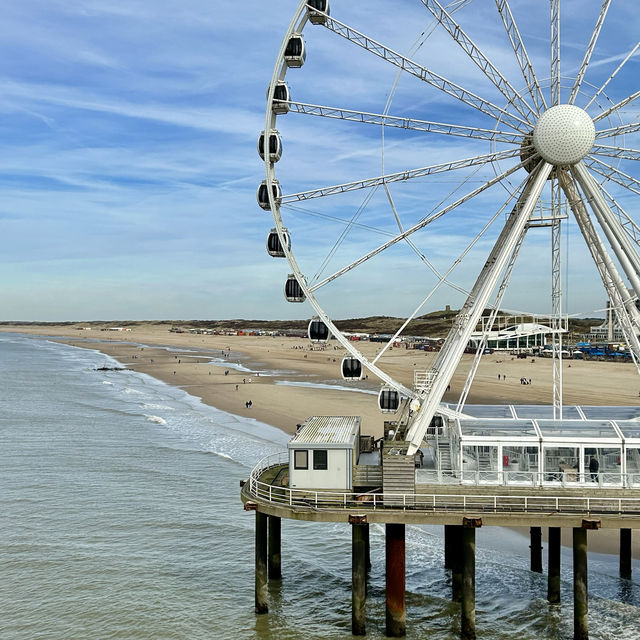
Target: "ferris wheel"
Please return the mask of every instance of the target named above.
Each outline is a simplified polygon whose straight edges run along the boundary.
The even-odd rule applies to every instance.
[[[265,164],[265,178],[257,192],[258,205],[272,214],[274,223],[266,241],[269,255],[287,260],[289,267],[283,290],[289,303],[309,302],[317,315],[308,326],[311,340],[326,340],[331,333],[348,352],[341,368],[344,379],[359,379],[367,371],[381,380],[380,409],[395,412],[404,398],[409,417],[410,455],[418,448],[435,414],[460,416],[484,346],[481,342],[456,409],[445,409],[440,403],[469,341],[487,309],[491,310],[484,328],[491,329],[531,236],[543,232],[550,245],[549,261],[538,256],[540,240],[528,260],[548,264],[553,350],[553,417],[562,418],[563,273],[561,255],[563,225],[572,224],[595,268],[637,367],[640,360],[640,227],[632,217],[640,190],[637,168],[640,151],[627,144],[640,130],[637,83],[630,71],[640,44],[616,42],[621,54],[598,55],[598,43],[624,23],[620,14],[607,32],[611,1],[583,3],[591,34],[581,53],[561,46],[561,26],[575,21],[561,21],[561,0],[535,3],[499,0],[493,3],[470,0],[420,0],[392,3],[393,21],[350,25],[365,8],[334,0],[303,0],[298,6],[281,43],[267,93],[265,126],[258,140],[258,151]],[[393,378],[384,362],[390,345],[406,334],[434,296],[443,287],[455,291],[465,300],[430,370],[416,377],[412,387]],[[367,357],[334,323],[365,288],[372,309],[390,299],[402,300],[405,320],[373,356]],[[400,44],[400,27],[418,27],[415,41]],[[457,272],[469,272],[469,263],[477,265],[470,286],[457,279]],[[525,14],[526,31],[520,31],[512,6]],[[301,185],[287,192],[285,184]]]

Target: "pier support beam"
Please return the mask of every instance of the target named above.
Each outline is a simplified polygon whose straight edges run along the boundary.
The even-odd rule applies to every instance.
[[[561,528],[557,527],[549,527],[548,532],[548,589],[547,598],[548,602],[553,604],[560,603],[560,588],[561,582],[560,577],[561,555]]]
[[[267,522],[268,516],[256,510],[255,543],[255,612],[258,614],[268,613],[267,588]]]
[[[461,609],[461,640],[476,640],[475,601],[475,550],[476,528],[481,526],[481,518],[463,518],[463,524],[461,537],[462,545],[462,586]]]
[[[386,527],[386,636],[391,637],[402,637],[406,635],[406,607],[405,584],[405,525],[388,523]]]
[[[268,521],[268,576],[269,580],[277,580],[281,579],[281,518],[276,516],[269,516]]]
[[[587,573],[587,530],[584,528],[573,528],[573,563],[574,585],[574,640],[588,640],[588,596]]]
[[[366,635],[366,542],[367,526],[365,523],[366,516],[349,516],[349,521],[352,527],[352,635]]]
[[[541,527],[530,527],[530,567],[532,572],[543,573],[542,552],[542,531]]]
[[[620,560],[619,558],[620,566],[619,568],[620,572],[620,577],[624,579],[631,580],[632,576],[632,530],[627,528],[622,528],[620,531]]]

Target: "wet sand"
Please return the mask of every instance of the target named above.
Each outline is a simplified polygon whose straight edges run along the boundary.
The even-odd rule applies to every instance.
[[[372,379],[354,383],[341,380],[340,365],[345,351],[333,341],[323,348],[319,344],[311,348],[308,339],[261,336],[219,336],[169,332],[166,325],[139,324],[126,332],[91,330],[79,330],[71,325],[64,327],[5,325],[0,330],[47,336],[75,346],[98,350],[115,358],[124,366],[150,375],[183,389],[207,403],[229,413],[253,418],[293,434],[298,424],[313,415],[358,415],[362,417],[362,433],[381,437],[386,416],[378,411],[376,396],[380,384]],[[468,404],[552,404],[551,360],[544,358],[518,359],[512,355],[495,353],[483,357],[468,399]],[[633,364],[573,360],[563,363],[564,404],[595,405],[636,405],[639,401],[640,380]],[[414,371],[428,371],[436,353],[392,348],[380,360],[381,367],[409,387],[413,386]],[[590,533],[590,549],[606,553],[617,553],[618,531],[599,531]],[[473,357],[465,354],[452,380],[451,389],[445,396],[445,401],[457,402]],[[284,382],[361,388],[372,393],[350,393],[335,389],[285,385]],[[363,342],[358,345],[366,357],[372,357],[380,348],[380,344]],[[634,536],[634,557],[640,557],[640,535]],[[521,385],[520,378],[531,380],[531,384]]]

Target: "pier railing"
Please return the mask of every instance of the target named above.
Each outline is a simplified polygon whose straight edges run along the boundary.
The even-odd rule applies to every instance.
[[[261,477],[271,468],[288,466],[288,454],[284,452],[263,458],[250,474],[248,493],[258,500],[289,507],[313,510],[372,510],[385,509],[417,510],[435,512],[469,511],[491,513],[544,513],[573,515],[577,514],[596,515],[640,515],[640,497],[613,497],[560,495],[556,496],[502,495],[498,492],[448,494],[444,493],[384,493],[368,492],[364,493],[344,491],[291,489],[261,481]]]

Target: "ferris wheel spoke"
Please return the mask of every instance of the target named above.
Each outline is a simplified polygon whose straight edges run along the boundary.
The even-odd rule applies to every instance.
[[[550,0],[550,17],[551,35],[550,39],[551,45],[551,101],[553,107],[560,103],[560,11],[560,0]]]
[[[514,19],[509,5],[507,0],[495,0],[497,8],[500,14],[510,42],[516,58],[518,62],[524,79],[538,114],[546,107],[546,102],[539,83],[521,36]]]
[[[479,346],[477,347],[472,365],[468,373],[465,383],[457,404],[456,411],[462,411],[466,402],[467,398],[489,338],[489,334],[493,329],[497,316],[502,306],[502,301],[510,281],[513,270],[521,250],[528,227],[525,227],[514,249],[510,258],[494,301],[492,311],[486,326],[486,330],[483,334]]]
[[[426,303],[439,289],[444,283],[448,283],[448,278],[466,256],[503,212],[515,195],[523,189],[527,179],[520,184],[520,186],[513,190],[505,203],[491,218],[482,229],[450,266],[444,274],[440,274],[435,272],[439,279],[427,296],[422,301],[416,309],[395,334],[385,345],[381,351],[377,354],[373,362],[375,363],[403,332],[408,325],[417,315]],[[458,289],[467,296],[471,295],[469,291]],[[498,308],[494,306],[494,311]]]
[[[640,314],[635,305],[635,296],[630,296],[625,284],[595,229],[582,198],[579,193],[574,180],[565,169],[558,169],[557,175],[563,190],[602,280],[605,289],[614,308],[627,342],[630,347],[634,361],[639,372],[640,344],[638,337],[638,331],[640,327]]]
[[[393,116],[327,106],[289,101],[290,112],[302,114],[363,123],[432,133],[516,144],[521,144],[525,134],[521,133],[497,131],[495,130],[422,120],[399,116]]]
[[[418,257],[432,272],[437,278],[442,278],[442,274],[438,270],[409,237],[408,237],[403,240],[414,252]],[[395,217],[400,233],[404,232],[404,229],[394,203],[388,186],[385,184],[384,186],[386,194]],[[469,294],[466,290],[452,282],[445,279],[444,282],[452,288],[457,291],[464,294]]]
[[[486,164],[504,159],[512,158],[521,154],[520,147],[505,151],[497,152],[456,161],[410,170],[394,173],[372,178],[285,195],[281,196],[280,203],[285,204],[297,201],[304,201],[313,198],[322,197],[366,188],[375,187],[387,183],[404,181],[459,169]]]
[[[522,116],[526,118],[531,116],[535,118],[537,114],[505,77],[500,72],[473,41],[469,37],[460,26],[447,12],[437,0],[420,0],[440,24],[450,35],[485,75]]]
[[[573,104],[577,96],[581,86],[587,67],[589,63],[595,47],[607,13],[611,2],[611,0],[604,0],[593,32],[578,73],[568,101],[569,104]]]
[[[513,208],[484,265],[468,297],[457,316],[432,366],[429,384],[422,395],[423,401],[405,437],[410,443],[407,455],[413,455],[419,447],[455,371],[471,335],[490,298],[495,287],[538,201],[553,167],[548,163],[542,160],[529,176],[526,184]]]
[[[628,148],[616,147],[605,145],[594,145],[591,150],[591,153],[596,155],[603,156],[633,160],[640,160],[640,150]]]
[[[627,55],[620,64],[608,78],[604,83],[596,92],[584,108],[586,110],[597,98],[614,78],[621,69],[622,69],[629,59],[633,56],[640,46],[640,40],[631,51]]]
[[[589,172],[582,162],[571,167],[571,172],[588,198],[589,204],[620,264],[636,294],[640,299],[640,257],[631,244],[619,221],[606,202],[597,182]]]
[[[596,132],[596,139],[606,138],[611,137],[620,136],[640,132],[640,120],[630,123],[602,130]]]
[[[634,101],[640,96],[640,90],[635,92],[626,98],[620,101],[616,104],[612,106],[608,109],[599,114],[593,118],[593,122],[595,123],[612,114]]]
[[[402,55],[352,28],[328,16],[323,26],[358,46],[366,50],[445,93],[482,112],[494,119],[502,122],[516,130],[530,129],[530,125],[526,120],[515,114],[511,113],[480,97],[468,90]]]
[[[584,161],[593,171],[606,178],[611,180],[637,194],[640,195],[640,181],[612,166],[596,158],[592,157],[591,156],[590,161]]]
[[[640,227],[627,213],[623,208],[607,190],[600,184],[600,188],[612,205],[612,210],[617,217],[626,233],[633,242],[640,247]]]
[[[392,239],[365,254],[350,264],[342,268],[309,288],[311,292],[324,286],[369,260],[383,251],[412,235],[412,234],[421,229],[470,200],[497,183],[502,182],[506,178],[534,160],[538,159],[537,154],[514,166],[493,178],[477,188],[436,212],[424,218],[416,224],[397,235]]]

